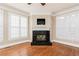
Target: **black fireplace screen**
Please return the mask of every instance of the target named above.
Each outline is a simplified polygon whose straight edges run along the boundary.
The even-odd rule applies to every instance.
[[[46,35],[43,35],[39,34],[41,35],[38,34],[36,39],[40,41],[41,40],[46,40]]]

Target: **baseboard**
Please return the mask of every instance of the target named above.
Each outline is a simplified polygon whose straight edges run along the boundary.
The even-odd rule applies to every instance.
[[[78,47],[79,49],[79,45],[67,42],[57,40],[53,40],[52,42],[56,42],[64,44],[75,47]]]
[[[13,42],[13,43],[1,45],[0,48],[0,49],[12,46],[18,44],[19,44],[27,42],[32,42],[29,40],[25,40],[23,41]],[[68,45],[76,47],[79,47],[79,45],[78,45],[71,43],[66,42],[57,40],[53,40],[50,42],[56,42]]]
[[[0,48],[0,49],[12,46],[18,44],[25,43],[26,42],[30,42],[30,40],[23,40],[25,41],[21,41],[10,43],[1,45]]]

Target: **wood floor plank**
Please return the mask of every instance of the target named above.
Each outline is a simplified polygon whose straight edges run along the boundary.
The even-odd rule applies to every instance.
[[[53,46],[31,46],[31,44],[29,43],[24,43],[16,45],[9,47],[1,49],[0,50],[0,56],[79,56],[79,48],[74,47],[62,44],[55,42],[51,45]]]

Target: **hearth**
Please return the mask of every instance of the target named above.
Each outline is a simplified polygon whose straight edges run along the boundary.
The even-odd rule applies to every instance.
[[[50,41],[50,31],[46,30],[34,30],[32,36],[33,34],[33,39],[31,45],[52,45],[52,43]]]

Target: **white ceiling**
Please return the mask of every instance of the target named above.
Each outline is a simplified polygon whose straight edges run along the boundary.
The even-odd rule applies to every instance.
[[[21,10],[26,12],[30,12],[32,14],[49,14],[58,12],[65,9],[73,7],[79,4],[75,3],[48,3],[44,6],[40,6],[42,5],[39,3],[32,3],[31,5],[27,5],[27,3],[10,3],[6,4],[8,5]]]

